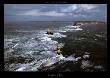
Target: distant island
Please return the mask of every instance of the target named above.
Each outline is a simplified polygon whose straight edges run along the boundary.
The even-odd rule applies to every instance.
[[[97,21],[74,21],[73,27],[74,26],[80,25],[91,24],[96,24],[101,23],[105,23],[107,22]]]

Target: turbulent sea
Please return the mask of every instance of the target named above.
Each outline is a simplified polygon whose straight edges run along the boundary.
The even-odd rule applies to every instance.
[[[56,51],[56,44],[59,43],[60,43],[62,48],[66,45],[65,44],[64,42],[59,42],[56,40],[55,39],[59,38],[63,38],[68,36],[62,33],[69,32],[75,32],[82,31],[83,29],[79,27],[77,28],[73,27],[73,22],[8,22],[10,23],[5,23],[4,30],[4,60],[5,64],[4,69],[6,71],[38,71],[44,67],[52,66],[53,64],[58,63],[62,61],[70,61],[75,62],[82,58],[80,57],[74,57],[74,55],[71,55],[67,57],[65,57],[61,54],[62,55],[57,55]],[[51,35],[46,34],[47,31],[50,26],[55,34]],[[87,57],[89,56],[84,56]]]

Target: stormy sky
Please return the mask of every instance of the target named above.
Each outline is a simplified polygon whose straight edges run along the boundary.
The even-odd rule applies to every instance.
[[[4,21],[68,21],[83,20],[94,20],[103,21],[107,21],[107,4],[4,4]]]

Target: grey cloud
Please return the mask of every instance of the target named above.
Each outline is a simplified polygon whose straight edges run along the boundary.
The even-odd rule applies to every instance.
[[[16,20],[22,20],[20,19],[27,20],[32,20],[30,19],[34,20],[34,18],[41,18],[39,19],[41,20],[49,19],[48,20],[54,19],[52,17],[56,18],[57,15],[57,19],[67,20],[82,19],[100,19],[98,20],[102,19],[106,20],[107,18],[107,4],[5,4],[4,7],[4,11],[5,19],[9,19],[14,18]],[[27,18],[28,18],[28,19],[24,19],[24,17]],[[13,16],[11,18],[10,14],[11,15]],[[10,16],[10,17],[6,17],[6,16]],[[34,16],[36,17],[33,18],[33,16]],[[18,17],[19,15],[19,19]],[[26,16],[23,16],[24,15]]]

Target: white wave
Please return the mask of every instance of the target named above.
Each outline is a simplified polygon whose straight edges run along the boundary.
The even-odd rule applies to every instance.
[[[93,67],[96,69],[103,69],[103,66],[99,65]]]
[[[45,36],[41,38],[40,39],[40,40],[45,41],[51,41],[51,38],[50,38],[46,36]]]
[[[14,71],[38,71],[39,68],[43,67],[50,66],[62,60],[67,61],[74,61],[74,62],[79,60],[81,58],[79,57],[75,58],[75,57],[70,56],[66,58],[61,54],[62,55],[56,55],[58,54],[54,55],[53,57],[45,59],[39,60],[41,61],[36,61],[36,60],[30,63],[26,64],[19,65],[21,66],[16,70]]]
[[[41,33],[37,36],[41,39],[51,40],[51,38],[60,38],[65,37],[67,36],[57,32],[52,35],[49,35],[45,33],[47,32],[43,32]]]
[[[63,60],[68,61],[77,61],[82,58],[80,57],[78,57],[76,58],[72,56],[70,56],[66,58]]]
[[[82,30],[80,27],[81,26],[67,26],[67,31],[71,31]]]
[[[84,57],[85,59],[90,57],[90,55],[83,55],[83,59]]]
[[[75,26],[67,25],[69,26],[62,27],[55,31],[60,32],[68,32],[69,30],[69,32],[82,30],[84,29],[80,28],[80,26]]]
[[[90,57],[90,53],[86,52],[85,52],[83,56],[84,59],[86,59]]]
[[[82,63],[81,68],[84,69],[88,67],[92,67],[94,65],[88,60],[82,60]]]
[[[59,33],[55,33],[54,36],[56,38],[60,38],[65,37],[67,36]]]
[[[10,42],[14,40],[12,39],[4,39],[4,41],[10,41]]]
[[[11,48],[15,48],[18,44],[19,45],[18,43],[16,44]]]
[[[27,67],[22,67],[16,70],[17,71],[22,71]]]
[[[10,39],[4,39],[4,41],[9,42],[15,41],[19,41],[19,38],[12,38]]]
[[[22,53],[21,56],[24,57],[27,55],[30,55],[36,59],[36,60],[33,61],[29,63],[24,64],[20,64],[18,65],[18,69],[14,70],[17,71],[38,71],[39,68],[47,66],[50,66],[62,60],[65,61],[77,61],[82,58],[80,57],[75,58],[74,56],[65,57],[61,54],[62,55],[57,55],[56,51],[55,53],[56,48],[56,44],[59,42],[52,40],[52,38],[60,38],[65,37],[67,36],[60,33],[58,33],[62,31],[66,32],[69,31],[78,30],[82,30],[79,28],[75,28],[72,26],[68,26],[66,27],[61,28],[61,31],[60,29],[59,32],[53,32],[55,33],[52,35],[50,35],[46,34],[46,29],[45,31],[43,30],[37,31],[28,38],[29,37],[18,38],[18,39],[18,43],[14,44],[15,45],[11,48],[16,49],[14,48],[19,49],[19,48],[22,49]],[[7,41],[12,42],[13,40],[17,40],[17,39],[11,39],[9,40],[4,40]],[[61,43],[61,47],[65,46],[64,45],[64,43]],[[23,31],[26,32],[28,31]],[[40,54],[37,54],[38,53]]]

